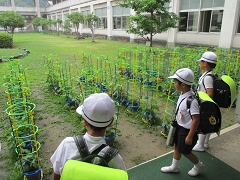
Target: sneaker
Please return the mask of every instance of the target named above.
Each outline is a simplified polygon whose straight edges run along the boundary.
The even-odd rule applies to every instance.
[[[208,143],[204,143],[204,148],[208,149],[209,148],[209,144]]]
[[[196,144],[192,150],[195,151],[201,151],[201,152],[205,151],[204,147],[202,147],[198,144]]]
[[[167,173],[178,173],[179,172],[179,168],[172,169],[171,166],[164,166],[166,167],[162,167],[161,170],[162,172]]]
[[[188,175],[193,176],[197,176],[204,167],[205,166],[201,163],[203,162],[200,162],[201,165],[198,169],[195,165],[188,173]]]

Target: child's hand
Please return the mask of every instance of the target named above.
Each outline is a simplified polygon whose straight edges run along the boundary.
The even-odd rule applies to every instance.
[[[187,136],[185,140],[185,144],[190,145],[192,145],[192,137]]]

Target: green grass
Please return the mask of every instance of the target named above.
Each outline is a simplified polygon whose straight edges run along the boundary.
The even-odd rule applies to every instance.
[[[63,60],[70,61],[70,62],[74,60],[74,53],[78,57],[77,55],[83,52],[87,55],[97,56],[107,56],[111,60],[117,57],[118,53],[118,48],[129,48],[144,47],[144,45],[139,44],[127,43],[116,41],[112,41],[97,39],[95,43],[91,43],[91,38],[76,40],[72,35],[69,39],[68,37],[62,34],[60,36],[52,35],[37,33],[15,33],[13,39],[14,37],[14,49],[0,49],[0,54],[8,55],[15,55],[15,51],[19,51],[19,48],[25,48],[30,51],[30,54],[23,59],[21,59],[21,64],[23,67],[28,69],[27,71],[29,75],[28,80],[35,83],[44,82],[46,78],[43,69],[44,68],[43,55],[47,55],[51,54],[59,56]],[[0,76],[3,77],[5,71],[3,70],[4,64],[0,64]]]
[[[15,49],[0,49],[0,58],[4,58],[14,56],[20,54],[24,53],[23,52],[23,50],[21,49],[17,49],[13,48]]]

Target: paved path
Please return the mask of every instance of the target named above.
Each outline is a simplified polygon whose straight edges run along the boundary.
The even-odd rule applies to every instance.
[[[240,172],[240,124],[238,123],[225,129],[221,131],[221,135],[219,136],[215,135],[217,134],[212,134],[210,138],[211,138],[209,143],[210,147],[207,151],[208,152],[219,159],[232,167]]]

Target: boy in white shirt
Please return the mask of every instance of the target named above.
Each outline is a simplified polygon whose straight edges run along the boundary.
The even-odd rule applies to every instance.
[[[194,74],[189,68],[183,68],[176,71],[175,75],[168,77],[174,79],[174,85],[177,91],[182,92],[177,102],[176,113],[177,128],[174,137],[174,151],[173,158],[171,166],[166,166],[161,168],[161,171],[165,173],[175,173],[179,172],[178,164],[182,154],[192,162],[194,166],[188,173],[191,176],[197,176],[203,168],[203,164],[199,160],[197,156],[192,153],[192,150],[196,143],[198,139],[197,133],[197,129],[200,121],[200,112],[198,103],[196,99],[192,101],[190,109],[187,108],[187,97],[195,95],[191,88],[194,80]]]
[[[104,136],[107,127],[111,125],[114,119],[115,108],[115,104],[113,100],[105,93],[96,93],[91,95],[85,99],[83,105],[77,108],[76,112],[80,114],[84,119],[84,125],[86,126],[87,132],[83,137],[85,141],[89,151],[91,153],[102,145],[106,143],[103,136]],[[64,166],[65,162],[70,159],[77,160],[81,160],[81,157],[73,137],[66,137],[60,144],[50,159],[53,165],[53,180],[59,180]],[[110,167],[125,170],[126,172],[126,168],[123,160],[120,154],[118,154],[108,163]],[[105,146],[102,150],[99,155],[102,155],[108,150],[109,146]],[[81,174],[79,172],[79,177]]]
[[[197,91],[201,91],[207,93],[212,99],[214,95],[213,78],[211,75],[214,75],[213,70],[216,66],[217,60],[217,55],[213,52],[205,52],[199,60],[198,60],[200,68],[204,72],[200,78],[199,79],[198,83],[198,87]],[[197,143],[193,149],[195,151],[205,151],[205,148],[209,148],[209,141],[211,132],[207,134],[200,134],[198,135],[199,139]]]

